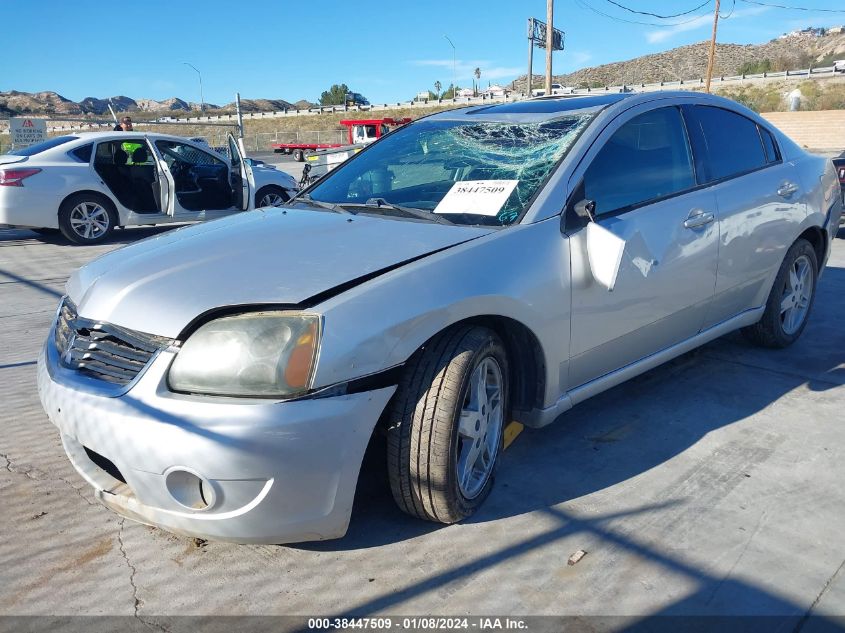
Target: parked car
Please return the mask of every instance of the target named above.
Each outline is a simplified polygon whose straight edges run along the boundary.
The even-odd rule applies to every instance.
[[[366,106],[371,104],[364,96],[359,93],[355,92],[350,92],[345,95],[345,104],[348,106]]]
[[[447,111],[412,122],[365,148],[286,205],[174,231],[102,256],[72,275],[37,364],[40,399],[74,465],[104,504],[126,517],[200,538],[276,543],[341,537],[347,529],[362,459],[371,438],[385,436],[390,487],[401,510],[422,519],[451,524],[475,513],[491,490],[507,421],[542,428],[579,402],[737,328],[758,345],[777,348],[793,344],[805,328],[842,208],[832,162],[805,152],[757,114],[730,100],[697,93],[647,93],[536,100]]]
[[[295,178],[275,169],[250,167],[241,148],[232,136],[229,140],[230,158],[212,151],[207,144],[174,136],[141,132],[96,132],[61,136],[0,156],[0,224],[41,229],[59,229],[67,239],[76,244],[92,244],[104,240],[115,227],[207,220],[258,207],[278,205],[290,199],[299,188]]]

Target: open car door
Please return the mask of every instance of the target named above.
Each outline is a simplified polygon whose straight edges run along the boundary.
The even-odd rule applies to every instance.
[[[233,192],[235,197],[234,206],[243,210],[254,208],[255,182],[251,166],[244,161],[245,154],[242,139],[237,139],[230,133],[228,139],[231,170],[231,181]]]
[[[175,211],[175,182],[171,172],[159,149],[149,137],[145,136],[148,146],[152,150],[155,162],[158,179],[158,184],[160,192],[160,211],[174,217]]]

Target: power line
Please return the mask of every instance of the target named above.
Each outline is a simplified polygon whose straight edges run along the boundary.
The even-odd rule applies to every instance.
[[[727,19],[731,17],[736,7],[736,0],[733,0],[733,2],[730,11],[725,15],[719,14],[719,18],[725,20],[723,19]]]
[[[663,23],[647,22],[643,21],[626,19],[606,13],[589,4],[584,0],[575,0],[575,3],[582,8],[589,10],[597,14],[612,20],[629,24],[634,24],[658,27],[670,27],[677,26],[698,20],[706,14],[702,14],[689,19],[671,23]]]
[[[629,12],[636,14],[649,16],[661,19],[667,19],[685,16],[695,12],[709,4],[713,0],[706,0],[701,4],[687,11],[675,14],[665,15],[644,11],[639,11],[623,5],[613,0],[605,0],[609,3]]]
[[[783,9],[788,10],[811,12],[842,13],[845,14],[845,10],[839,9],[817,8],[800,7],[783,5],[758,1],[760,0],[739,0],[741,1],[750,4],[766,7]]]

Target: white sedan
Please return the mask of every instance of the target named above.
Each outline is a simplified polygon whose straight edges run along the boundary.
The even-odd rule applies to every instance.
[[[229,157],[221,155],[200,144],[181,137],[140,132],[96,132],[55,137],[38,144],[0,156],[0,225],[59,230],[74,244],[90,244],[104,240],[115,227],[210,220],[245,210],[282,204],[294,195],[299,186],[294,178],[276,169],[249,164],[240,142],[229,136]]]

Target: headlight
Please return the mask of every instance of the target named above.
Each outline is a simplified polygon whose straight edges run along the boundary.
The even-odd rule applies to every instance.
[[[169,371],[168,382],[173,391],[216,395],[269,397],[294,395],[307,391],[311,385],[320,336],[320,318],[316,315],[291,312],[256,312],[221,318],[207,323],[190,335],[178,353]]]

